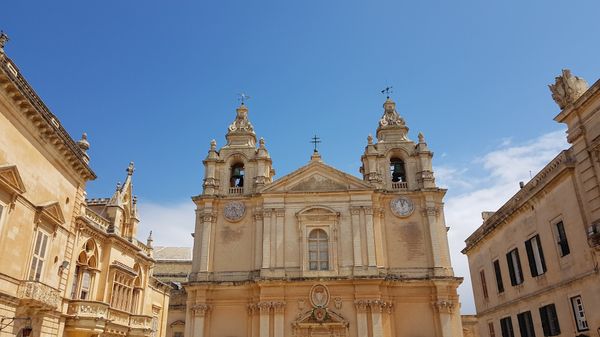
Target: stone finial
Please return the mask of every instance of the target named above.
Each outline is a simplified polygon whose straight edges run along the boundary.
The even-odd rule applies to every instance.
[[[555,84],[549,85],[549,88],[552,93],[552,98],[562,110],[568,105],[576,101],[589,87],[588,83],[582,78],[572,75],[569,69],[562,69],[562,75],[555,78]]]
[[[259,140],[259,147],[262,149],[266,148],[265,147],[265,141],[263,137],[262,136]]]
[[[129,176],[133,175],[135,169],[134,168],[134,163],[132,162],[130,162],[127,169],[126,170],[126,171],[128,175]]]
[[[248,108],[243,104],[236,109],[236,118],[230,125],[228,129],[230,133],[237,132],[246,132],[255,133],[252,125],[248,119]]]
[[[78,141],[77,142],[78,147],[80,148],[83,153],[85,162],[88,163],[89,163],[89,156],[87,153],[90,147],[90,144],[87,138],[87,134],[85,133],[83,133],[80,140]]]
[[[423,143],[425,142],[425,138],[423,134],[420,132],[419,131],[418,138],[419,143]]]
[[[117,182],[116,187],[116,189],[118,192],[121,188],[121,182]]]
[[[4,53],[4,47],[6,43],[10,40],[7,34],[2,31],[0,31],[0,52]]]
[[[150,230],[149,235],[147,239],[147,246],[150,248],[152,248],[153,242],[153,234],[152,236],[153,232],[151,231]]]
[[[369,134],[367,138],[368,144],[368,145],[372,145],[373,143],[373,138],[371,134]]]
[[[215,139],[212,139],[210,143],[210,150],[212,151],[216,151],[216,149],[217,143]]]
[[[137,204],[138,198],[135,194],[132,198],[132,202],[135,206]]]

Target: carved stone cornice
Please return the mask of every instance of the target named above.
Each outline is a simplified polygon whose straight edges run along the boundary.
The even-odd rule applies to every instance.
[[[211,306],[207,304],[195,304],[191,309],[195,317],[196,316],[202,317],[206,316],[211,309]]]
[[[455,305],[452,301],[446,300],[438,300],[440,301],[433,302],[432,305],[435,310],[440,313],[445,313],[449,314],[453,313],[455,306]]]
[[[380,299],[362,299],[356,300],[354,302],[357,312],[366,312],[370,308],[372,312],[382,313],[385,312],[391,314],[393,308],[393,304],[391,301],[387,301]]]

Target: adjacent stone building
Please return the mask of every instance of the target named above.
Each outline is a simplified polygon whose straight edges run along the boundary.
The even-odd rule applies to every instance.
[[[243,104],[237,108],[235,120],[228,128],[225,145],[219,149],[213,139],[205,161],[204,193],[192,198],[197,206],[192,269],[188,285],[185,325],[185,337],[204,337],[247,336],[251,337],[318,336],[390,337],[395,336],[462,336],[457,288],[463,279],[454,276],[450,261],[443,207],[444,189],[436,187],[431,162],[433,154],[420,133],[417,142],[410,140],[404,119],[397,113],[395,103],[387,97],[375,138],[369,136],[362,158],[361,179],[327,165],[316,150],[306,165],[274,182],[273,161],[262,138],[257,141],[254,129],[248,118],[248,108]]]
[[[571,147],[561,152],[497,211],[483,213],[483,224],[466,241],[466,247],[463,251],[468,257],[477,313],[479,332],[482,337],[543,336],[600,336],[600,275],[598,266],[600,248],[600,80],[588,89],[587,82],[565,70],[550,87],[554,99],[562,110],[554,119],[567,125],[567,139]]]
[[[139,219],[132,189],[133,164],[129,166],[125,183],[118,186],[112,198],[85,200],[85,183],[97,177],[89,166],[88,143],[85,134],[79,142],[74,141],[27,82],[18,68],[2,49],[8,37],[0,32],[0,336],[164,336],[169,297],[169,288],[152,277],[154,264],[151,242],[145,244],[135,239]]]

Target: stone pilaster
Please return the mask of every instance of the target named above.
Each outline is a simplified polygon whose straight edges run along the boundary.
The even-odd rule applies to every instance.
[[[263,245],[262,258],[262,269],[269,269],[271,261],[271,211],[266,209],[263,213],[263,240],[262,247]]]
[[[432,303],[435,312],[439,315],[440,329],[442,333],[442,337],[448,337],[452,336],[452,316],[455,308],[455,304],[451,301],[447,300],[439,300]]]
[[[201,240],[200,268],[199,272],[209,272],[211,268],[211,263],[212,255],[211,257],[212,247],[212,228],[216,218],[214,214],[205,212],[202,217],[202,224],[203,222]]]
[[[284,221],[285,211],[286,210],[282,209],[275,210],[276,216],[276,251],[275,268],[284,268],[284,233],[285,227]]]
[[[362,262],[361,239],[360,219],[360,207],[350,207],[352,227],[353,242],[354,264],[354,268],[362,267],[363,263]]]
[[[369,302],[368,300],[356,300],[355,303],[357,319],[357,336],[368,336],[368,325],[367,314]]]
[[[205,323],[205,318],[211,308],[208,304],[196,304],[191,308],[193,315],[193,337],[204,337]]]
[[[259,302],[257,305],[258,308],[260,313],[259,332],[259,337],[271,337],[269,336],[270,324],[270,315],[271,303],[269,302]]]
[[[285,302],[277,301],[279,302],[273,302],[272,305],[274,312],[274,337],[284,337],[284,329],[285,327],[284,322],[284,318]]]
[[[376,262],[376,258],[374,233],[373,210],[371,207],[364,207],[365,216],[366,236],[367,245],[368,267],[376,267],[377,263]]]

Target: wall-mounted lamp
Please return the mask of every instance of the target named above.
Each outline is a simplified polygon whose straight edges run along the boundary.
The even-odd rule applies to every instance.
[[[68,268],[69,264],[69,262],[65,260],[65,262],[64,260],[60,266],[59,266],[58,270],[59,274],[62,274],[64,270]]]

